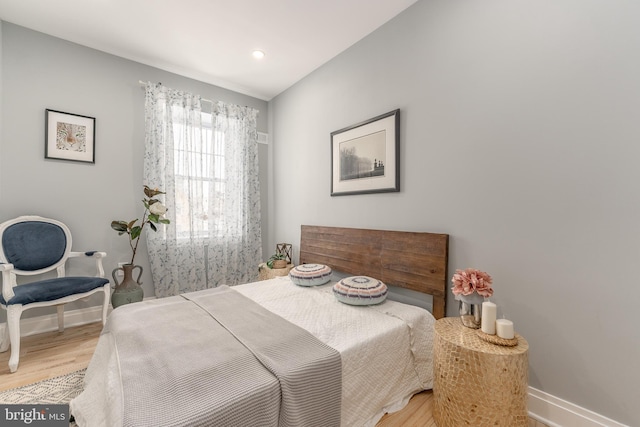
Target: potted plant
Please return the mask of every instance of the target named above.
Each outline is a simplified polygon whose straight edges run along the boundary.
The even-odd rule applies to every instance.
[[[286,268],[287,264],[287,258],[285,254],[279,253],[275,253],[277,254],[272,255],[266,263],[269,268],[273,269],[277,269]]]
[[[114,308],[127,303],[141,301],[143,297],[143,290],[139,281],[143,270],[141,266],[133,264],[134,262],[140,238],[144,229],[148,225],[153,231],[157,231],[157,224],[169,224],[170,220],[162,217],[166,214],[167,208],[155,197],[165,193],[157,189],[152,189],[144,184],[144,193],[146,197],[142,201],[143,205],[145,209],[143,214],[141,224],[138,218],[128,222],[120,220],[111,222],[111,228],[118,232],[119,235],[127,234],[129,238],[129,242],[132,252],[131,262],[113,270],[112,276],[116,285],[111,300]],[[124,277],[119,284],[115,274],[122,269]],[[133,280],[133,269],[139,269],[137,279]]]

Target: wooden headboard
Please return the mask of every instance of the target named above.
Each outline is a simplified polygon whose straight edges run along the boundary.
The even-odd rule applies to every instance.
[[[442,234],[377,230],[301,225],[300,264],[309,263],[325,264],[338,271],[358,275],[365,275],[379,279],[386,284],[401,287],[428,294],[433,296],[433,314],[436,319],[445,317],[447,286],[448,234]]]

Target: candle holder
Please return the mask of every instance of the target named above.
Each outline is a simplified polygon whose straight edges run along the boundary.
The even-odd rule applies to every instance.
[[[496,335],[485,334],[482,330],[477,330],[476,332],[479,338],[480,338],[484,341],[497,345],[511,347],[518,345],[519,341],[519,335],[515,334],[514,338],[511,339],[501,338]]]
[[[276,246],[276,254],[281,254],[285,255],[287,263],[288,264],[292,263],[293,256],[292,245],[287,243],[277,243]]]

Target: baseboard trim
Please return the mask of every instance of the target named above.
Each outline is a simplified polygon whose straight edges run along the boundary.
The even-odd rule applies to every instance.
[[[44,315],[30,318],[22,319],[20,323],[20,336],[28,336],[53,331],[58,329],[58,325],[57,314]],[[101,321],[102,313],[102,306],[96,306],[87,308],[65,311],[64,316],[64,328],[78,326],[95,322]],[[113,309],[110,305],[109,312]]]
[[[603,416],[537,389],[529,387],[528,411],[530,417],[550,427],[629,427]]]
[[[20,335],[24,337],[57,330],[58,326],[57,312],[53,314],[21,319],[20,328]],[[101,321],[102,315],[102,306],[94,306],[86,308],[67,311],[64,312],[64,324],[65,328],[70,327],[79,326],[95,322]],[[3,336],[4,329],[7,323],[2,323],[0,326],[0,341]],[[156,299],[156,296],[144,298],[144,300]],[[108,310],[109,314],[114,308],[110,305]]]

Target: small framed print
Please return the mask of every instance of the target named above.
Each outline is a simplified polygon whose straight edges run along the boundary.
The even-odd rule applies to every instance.
[[[400,167],[399,158],[399,148],[400,144],[399,123],[400,110],[398,109],[363,122],[331,133],[332,170],[331,191],[331,196],[394,192],[400,191],[399,176]]]
[[[46,109],[45,114],[45,158],[91,163],[95,163],[95,118],[81,115]]]

